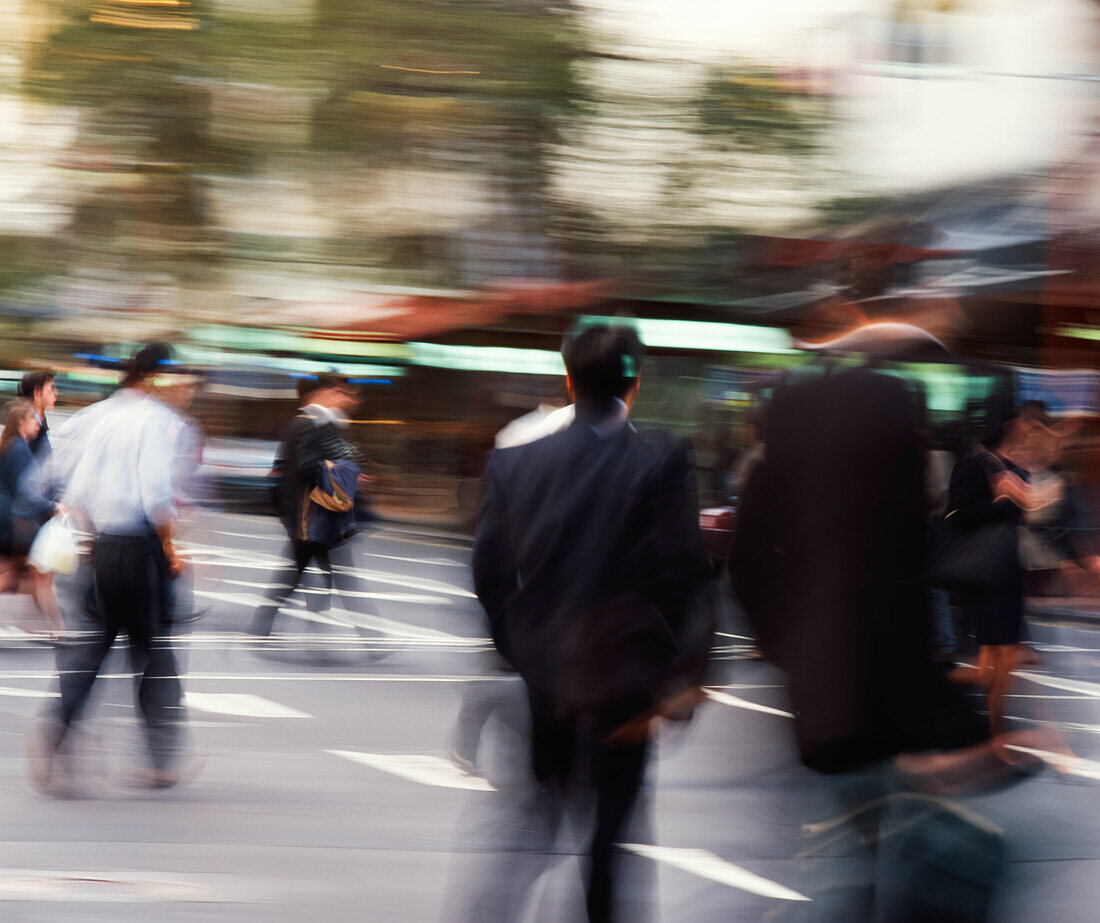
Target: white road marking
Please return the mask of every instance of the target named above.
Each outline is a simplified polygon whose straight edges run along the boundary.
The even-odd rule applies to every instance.
[[[438,557],[434,558],[421,558],[382,554],[377,552],[361,550],[359,553],[366,556],[389,560],[433,566],[466,567],[467,565],[463,562]],[[287,542],[286,536],[274,535],[263,535],[216,530],[212,534],[234,537],[254,539],[283,543]],[[215,548],[220,546],[211,546]]]
[[[1061,772],[1093,780],[1100,781],[1100,764],[1083,758],[1055,752],[1040,750],[1014,745],[1008,745],[1008,749],[1034,756]]]
[[[400,675],[310,673],[290,674],[191,673],[181,677],[189,682],[219,681],[248,682],[252,681],[277,682],[384,682],[464,683],[475,682],[479,683],[501,681],[516,682],[517,678],[507,675]],[[15,680],[30,680],[55,679],[57,674],[52,671],[18,672],[0,673],[0,679]],[[135,674],[129,673],[99,674],[99,679],[132,679]]]
[[[385,754],[329,749],[327,753],[418,783],[432,786],[477,791],[496,791],[486,779],[464,773],[448,760],[436,756],[417,754]]]
[[[184,696],[184,704],[189,708],[208,713],[257,718],[311,718],[309,714],[253,694],[241,693],[203,693],[187,692]]]
[[[0,696],[43,699],[44,698],[59,698],[61,693],[53,691],[45,691],[24,689],[13,687],[4,686],[0,688]]]
[[[390,593],[338,590],[333,590],[331,594],[337,597],[362,598],[424,605],[441,606],[452,606],[452,601],[444,597],[401,593]],[[228,579],[220,582],[225,585],[236,586],[252,589],[268,590],[274,588],[278,584],[243,581]],[[321,588],[300,587],[294,592],[303,594],[328,596],[331,591]]]
[[[1095,698],[1100,698],[1100,683],[1077,680],[1017,670],[1014,675],[1025,680],[1052,688],[1076,693]]]
[[[671,866],[678,869],[754,894],[779,900],[796,901],[812,901],[809,897],[724,860],[710,851],[699,849],[661,847],[642,844],[624,844],[624,848],[639,855]]]
[[[707,689],[706,694],[712,700],[721,704],[787,718],[794,718],[793,714],[787,711],[762,705],[725,693]]]
[[[147,902],[182,901],[204,903],[229,899],[225,894],[218,894],[201,883],[159,873],[74,870],[46,870],[7,868],[0,871],[0,901],[89,902]]]

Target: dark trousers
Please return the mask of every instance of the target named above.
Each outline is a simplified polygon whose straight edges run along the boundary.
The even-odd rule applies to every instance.
[[[323,592],[306,597],[309,611],[320,612],[330,600],[333,589],[342,594],[346,606],[364,614],[375,614],[374,609],[367,598],[352,595],[356,590],[356,577],[348,571],[354,566],[351,541],[333,547],[309,542],[291,541],[287,565],[278,575],[276,584],[266,595],[266,603],[254,615],[252,631],[267,635],[272,629],[279,607],[283,605],[302,581],[304,570],[312,563],[316,563],[322,572]]]
[[[643,782],[648,743],[610,743],[607,738],[617,729],[647,709],[648,701],[625,700],[601,705],[575,716],[560,717],[553,699],[532,695],[530,699],[532,714],[533,769],[536,779],[557,801],[564,802],[572,784],[595,795],[595,824],[590,846],[586,902],[589,921],[612,921],[615,902],[615,868],[618,858],[615,848],[627,827]]]
[[[62,733],[78,720],[104,661],[120,632],[128,636],[132,668],[139,676],[137,691],[138,707],[145,724],[154,769],[167,769],[177,754],[180,722],[182,690],[164,609],[167,576],[155,537],[99,536],[92,554],[98,621],[94,634],[73,650],[71,660],[60,679]]]

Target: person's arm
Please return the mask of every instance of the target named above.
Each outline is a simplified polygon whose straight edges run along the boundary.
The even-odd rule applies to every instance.
[[[15,486],[15,491],[12,501],[12,513],[19,518],[33,521],[43,519],[54,514],[57,506],[45,496],[29,446],[21,441],[12,445],[11,452],[15,453],[12,460]]]
[[[173,445],[155,425],[149,425],[146,430],[140,444],[137,471],[142,506],[145,517],[155,530],[167,561],[169,576],[174,578],[182,572],[182,562],[173,543],[173,525],[178,515],[173,501],[172,464]]]
[[[491,455],[485,474],[485,493],[475,530],[472,560],[473,579],[475,592],[487,615],[494,644],[505,659],[513,662],[504,616],[507,605],[516,592],[518,572],[507,525],[506,500],[496,472],[497,452]]]
[[[983,463],[981,453],[973,453],[960,459],[952,473],[949,491],[948,514],[956,527],[971,528],[993,523],[1010,521],[1018,514],[1011,499],[1006,494],[999,497],[993,480],[1006,471],[991,458]]]
[[[1052,479],[1045,485],[1032,485],[1008,470],[990,476],[990,488],[995,502],[1006,499],[1025,511],[1036,511],[1059,501],[1062,496],[1062,483],[1057,479]]]

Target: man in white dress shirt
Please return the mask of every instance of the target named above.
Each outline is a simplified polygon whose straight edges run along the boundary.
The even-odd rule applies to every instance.
[[[41,789],[51,791],[54,756],[71,726],[79,719],[99,671],[118,634],[127,633],[134,670],[139,673],[138,706],[146,727],[151,760],[147,781],[163,788],[179,782],[178,765],[182,692],[165,612],[166,582],[180,575],[183,565],[173,545],[173,528],[177,515],[173,500],[173,438],[178,422],[175,414],[152,395],[157,375],[171,359],[165,344],[152,344],[136,353],[120,391],[73,418],[65,468],[72,472],[65,497],[67,505],[82,514],[95,536],[92,559],[98,620],[95,631],[72,652],[71,662],[62,667],[60,682],[61,700],[55,723],[45,728],[32,755],[32,778]]]

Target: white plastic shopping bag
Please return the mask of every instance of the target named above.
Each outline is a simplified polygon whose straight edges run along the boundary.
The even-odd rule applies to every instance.
[[[28,552],[28,563],[41,573],[58,573],[66,576],[75,573],[79,563],[79,548],[68,515],[51,517],[39,530]]]

